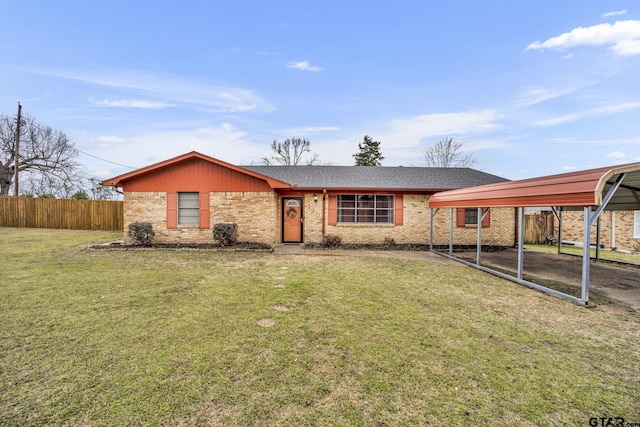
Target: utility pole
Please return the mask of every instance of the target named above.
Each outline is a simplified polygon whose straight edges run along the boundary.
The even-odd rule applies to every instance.
[[[14,181],[14,195],[17,197],[19,194],[18,172],[19,160],[19,145],[20,141],[21,121],[22,121],[21,117],[21,113],[22,107],[19,101],[18,103],[17,124],[16,130],[15,147],[14,174],[15,174]]]

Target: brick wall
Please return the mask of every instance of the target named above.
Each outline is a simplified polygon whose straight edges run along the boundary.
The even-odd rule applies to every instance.
[[[304,195],[304,200],[303,213],[304,217],[303,230],[305,242],[322,242],[322,218],[323,194],[316,193],[318,198],[317,202],[314,202],[313,194],[308,194]],[[325,205],[325,225],[328,212],[328,196],[326,196]],[[281,212],[279,212],[279,219],[281,216]]]
[[[136,222],[150,222],[156,234],[155,241],[163,241],[160,231],[166,230],[166,192],[126,192],[124,196],[124,240],[129,241],[127,234],[129,224]]]
[[[156,234],[155,242],[211,242],[213,238],[212,226],[220,222],[233,222],[238,224],[238,237],[240,241],[260,242],[272,244],[281,242],[281,199],[273,192],[220,192],[210,193],[210,229],[200,229],[196,227],[179,227],[175,229],[166,229],[166,192],[126,192],[124,203],[124,221],[125,239],[130,222],[150,222]],[[325,234],[341,235],[343,243],[382,243],[386,237],[393,239],[399,244],[416,243],[429,244],[430,222],[429,195],[403,195],[403,226],[390,225],[342,224],[328,226],[328,200],[324,204]],[[510,208],[495,209],[491,209],[491,226],[483,229],[483,244],[510,246],[515,242],[515,210]],[[304,242],[322,242],[322,194],[318,194],[318,202],[314,201],[313,194],[305,194],[304,199]],[[434,245],[445,245],[449,243],[449,209],[440,209],[434,219]],[[454,244],[476,244],[477,227],[458,227],[454,225]]]
[[[633,231],[634,211],[604,211],[601,216],[600,224],[600,243],[607,249],[615,248],[625,250],[633,250],[638,245],[640,245],[640,239],[633,239]],[[582,210],[578,211],[564,211],[562,214],[562,241],[583,242],[583,229],[584,225],[583,220],[584,215]],[[597,228],[595,223],[590,232],[590,238],[592,243],[596,243],[596,238]],[[554,235],[558,237],[558,224],[555,224],[554,231]]]
[[[334,226],[325,225],[326,234],[339,235],[344,243],[383,243],[385,238],[393,238],[397,244],[408,244],[412,243],[425,244],[429,243],[430,221],[429,196],[421,195],[403,195],[403,226],[380,224],[376,225],[362,224],[338,224]],[[510,246],[514,244],[515,238],[515,214],[514,209],[508,208],[495,209],[491,209],[491,224],[489,228],[483,228],[483,244]],[[313,202],[313,195],[305,195],[305,242],[320,242],[322,238],[322,194],[318,194],[318,202]],[[449,209],[440,209],[436,215],[434,222],[434,244],[439,245],[449,244]],[[454,244],[475,244],[477,237],[477,227],[458,227],[454,225]],[[328,203],[325,203],[325,224],[327,224],[328,210]]]
[[[201,229],[195,226],[180,226],[175,229],[166,229],[166,192],[126,192],[124,199],[124,227],[125,241],[129,224],[133,222],[147,222],[151,223],[155,232],[155,241],[159,243],[172,242],[213,242],[213,227],[216,223],[225,222],[233,222],[238,224],[238,239],[242,241],[259,242],[274,244],[277,238],[278,222],[276,214],[277,208],[277,201],[276,194],[272,192],[262,192],[258,193],[240,192],[210,193],[210,219],[211,229]]]
[[[515,208],[490,208],[490,226],[482,228],[482,244],[502,246],[513,246],[516,240],[515,229],[517,214]],[[449,245],[450,223],[450,209],[444,208],[437,211],[434,220],[434,245]],[[477,242],[477,226],[472,226],[458,227],[456,224],[456,210],[454,207],[453,212],[453,245],[475,245]]]
[[[210,199],[211,209],[211,222],[212,226],[217,223],[224,222],[233,222],[238,224],[238,240],[274,244],[278,241],[279,220],[278,211],[278,198],[275,192],[261,192],[257,193],[241,192],[223,192],[218,193],[211,193]]]

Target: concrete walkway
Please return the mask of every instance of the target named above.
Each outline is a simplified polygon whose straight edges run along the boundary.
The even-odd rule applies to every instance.
[[[274,247],[273,254],[280,255],[308,255],[331,256],[351,256],[362,257],[399,259],[451,263],[455,262],[432,252],[424,251],[395,251],[373,250],[346,250],[338,249],[334,250],[322,249],[305,249],[303,244],[281,244]]]
[[[304,246],[303,244],[282,244],[274,246],[273,254],[284,255],[296,255],[305,253]]]

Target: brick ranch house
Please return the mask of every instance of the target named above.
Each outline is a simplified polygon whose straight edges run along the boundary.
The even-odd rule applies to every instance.
[[[430,220],[429,197],[437,192],[507,181],[503,178],[468,168],[386,167],[351,166],[236,166],[196,152],[191,152],[103,181],[102,185],[120,188],[124,194],[124,231],[132,222],[150,222],[154,228],[156,242],[211,242],[213,238],[212,228],[215,223],[231,222],[238,224],[238,239],[242,241],[268,243],[272,245],[284,243],[320,243],[325,235],[339,235],[344,243],[382,243],[387,237],[399,244],[412,243],[426,244],[429,240]],[[515,242],[516,213],[513,208],[493,209],[483,220],[483,244],[510,246]],[[454,211],[455,221],[454,237],[457,244],[476,244],[477,210],[461,208]],[[448,211],[436,217],[434,224],[434,244],[448,244],[450,223]]]

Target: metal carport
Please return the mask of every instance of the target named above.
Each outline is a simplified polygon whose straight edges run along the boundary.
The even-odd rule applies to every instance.
[[[437,193],[430,198],[429,203],[431,211],[430,249],[439,254],[471,266],[504,278],[583,305],[589,303],[590,253],[590,231],[604,210],[640,210],[640,162],[534,178],[480,186]],[[552,207],[561,222],[562,210],[584,210],[582,268],[582,289],[580,298],[527,281],[523,279],[524,207]],[[481,265],[482,219],[490,208],[509,207],[518,208],[518,261],[516,278]],[[453,208],[478,208],[476,263],[472,263],[453,256]],[[448,254],[433,250],[433,224],[435,216],[441,208],[450,208],[449,250]]]

